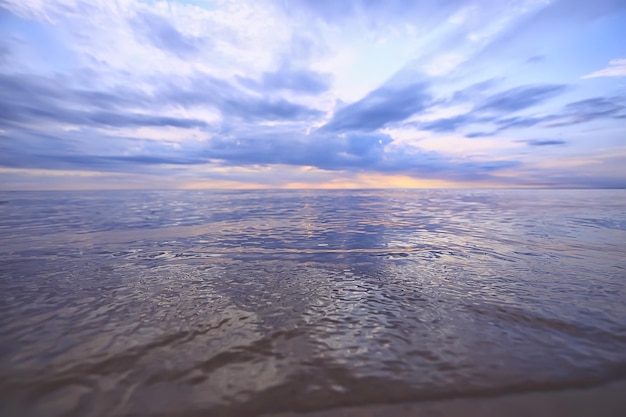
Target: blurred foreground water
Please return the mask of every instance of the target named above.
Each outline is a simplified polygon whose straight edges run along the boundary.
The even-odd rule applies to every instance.
[[[626,377],[626,191],[622,190],[436,190],[404,191],[295,191],[31,192],[0,193],[0,414],[4,416],[230,416],[244,416],[283,411],[303,411],[343,406],[484,395],[585,386]]]

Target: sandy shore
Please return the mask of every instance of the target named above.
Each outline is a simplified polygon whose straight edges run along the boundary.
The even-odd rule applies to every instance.
[[[489,416],[524,417],[621,417],[626,416],[626,379],[590,388],[514,394],[494,397],[462,398],[447,400],[381,405],[375,405],[340,408],[303,413],[290,413],[270,414],[274,417],[401,417],[407,416],[426,417],[479,417]]]

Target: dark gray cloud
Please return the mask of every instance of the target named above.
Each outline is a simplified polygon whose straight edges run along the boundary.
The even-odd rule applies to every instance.
[[[46,79],[41,77],[0,75],[0,126],[30,125],[45,122],[62,123],[85,126],[129,127],[150,126],[199,127],[208,125],[200,119],[168,117],[157,114],[143,114],[130,111],[130,107],[150,103],[151,99],[146,95],[130,89],[108,92],[77,90],[69,88],[62,84],[63,80]]]
[[[521,116],[502,118],[496,120],[495,123],[497,126],[497,131],[502,131],[507,129],[518,128],[523,128],[535,126],[540,124],[546,122],[553,120],[560,116],[554,115],[548,115],[546,116],[541,116],[537,117],[531,116]]]
[[[567,141],[558,139],[531,139],[527,140],[519,140],[515,142],[525,143],[530,146],[536,147],[549,146],[556,146],[563,145],[567,144]]]
[[[567,87],[563,85],[549,85],[539,86],[531,85],[514,88],[488,97],[483,100],[470,112],[449,118],[439,119],[429,122],[413,124],[419,129],[437,132],[454,132],[478,123],[492,125],[494,130],[485,130],[467,133],[465,136],[469,138],[492,136],[499,132],[510,129],[527,128],[540,125],[546,128],[564,127],[599,119],[626,119],[626,98],[618,96],[608,97],[596,97],[566,104],[558,113],[539,116],[526,115],[512,116],[507,114],[520,110],[525,110],[542,103],[565,91]],[[444,101],[447,105],[465,101],[471,89],[466,89],[454,94],[452,99]],[[488,88],[489,84],[483,84]]]
[[[414,114],[425,109],[431,101],[431,97],[427,92],[427,85],[422,82],[399,87],[386,85],[370,92],[367,96],[336,111],[333,117],[321,130],[334,132],[355,130],[366,131],[371,131],[381,128],[390,123],[402,121]]]
[[[123,88],[119,87],[110,88],[109,91],[97,91],[71,88],[72,79],[68,77],[46,77],[24,74],[0,74],[0,102],[8,104],[12,103],[31,104],[35,103],[71,106],[95,108],[105,110],[133,106],[145,106],[153,103],[153,98],[137,89],[127,87]]]
[[[467,102],[475,102],[487,91],[493,88],[502,82],[504,78],[492,78],[473,84],[461,90],[455,92],[450,99],[442,100],[442,104],[457,104]]]
[[[527,117],[520,117],[502,118],[497,120],[498,131],[513,128],[521,128],[535,126],[541,124],[548,128],[562,127],[567,126],[574,125],[600,119],[626,119],[626,99],[618,96],[612,97],[597,97],[570,103],[563,107],[560,112],[555,114],[536,117],[531,116]]]
[[[236,87],[230,82],[206,75],[202,75],[191,78],[178,80],[170,80],[159,92],[160,100],[185,107],[204,106],[209,106],[217,109],[225,116],[249,122],[256,122],[268,120],[275,121],[311,120],[322,116],[323,112],[300,104],[291,102],[278,96],[252,94]]]
[[[308,120],[317,118],[323,115],[323,112],[303,105],[293,103],[282,98],[268,99],[259,99],[252,97],[239,96],[235,98],[225,98],[217,103],[219,110],[228,115],[236,117],[249,122],[266,120],[270,121],[291,120]]]
[[[452,180],[476,180],[489,178],[495,171],[519,165],[518,161],[462,162],[453,162],[435,152],[407,153],[401,150],[389,151],[385,146],[392,141],[388,136],[381,134],[365,134],[353,133],[342,135],[335,135],[318,133],[304,140],[296,140],[292,137],[287,136],[279,138],[258,136],[253,138],[238,137],[236,141],[227,140],[219,146],[208,149],[208,155],[212,158],[222,159],[227,165],[284,164],[299,166],[312,166],[326,170],[414,175],[424,178],[444,178]]]
[[[393,141],[388,135],[380,133],[353,132],[341,134],[320,131],[305,135],[299,132],[255,129],[252,131],[228,132],[229,136],[223,136],[210,142],[203,154],[212,160],[223,160],[225,165],[259,165],[282,164],[298,166],[312,166],[326,170],[416,175],[425,178],[444,178],[454,180],[487,179],[497,170],[520,165],[519,162],[510,160],[483,162],[453,162],[435,152],[407,152],[399,148],[388,148]]]
[[[162,50],[182,58],[186,58],[198,52],[200,47],[206,47],[206,41],[200,38],[185,36],[173,26],[170,23],[167,19],[152,13],[146,12],[142,12],[135,17],[132,25],[138,35],[147,38],[153,45]]]
[[[286,129],[281,131],[263,126],[240,126],[205,143],[199,142],[180,148],[168,143],[104,135],[94,130],[42,132],[34,130],[22,129],[9,132],[8,136],[0,136],[0,166],[18,168],[35,168],[73,170],[96,170],[104,172],[149,173],[158,174],[163,165],[174,165],[183,166],[219,163],[225,166],[243,166],[280,164],[296,166],[310,166],[333,171],[364,172],[416,175],[425,178],[444,178],[454,180],[473,180],[488,179],[497,170],[520,165],[515,161],[468,162],[453,162],[434,152],[409,152],[387,149],[393,140],[387,135],[378,133],[313,133],[307,136],[301,132]]]
[[[519,111],[542,103],[566,91],[567,86],[563,85],[528,85],[514,88],[508,90],[491,96],[486,99],[476,107],[476,111],[492,111],[501,113]]]
[[[209,158],[222,160],[229,164],[243,165],[266,164],[280,164],[310,166],[332,170],[355,169],[371,169],[376,170],[377,165],[383,157],[384,147],[391,142],[391,138],[383,134],[348,134],[344,135],[330,134],[318,134],[305,135],[301,132],[287,130],[283,131],[269,130],[258,128],[245,130],[239,129],[213,141],[206,147],[206,154]]]
[[[503,117],[498,114],[508,114],[516,111],[523,110],[542,103],[565,91],[567,87],[563,85],[525,85],[487,96],[479,101],[472,111],[452,117],[434,120],[429,122],[413,124],[419,129],[437,132],[452,132],[477,123],[493,123],[497,126],[490,132],[477,132],[469,133],[466,137],[490,136],[502,130],[517,127],[528,127],[548,120],[552,120],[552,116],[541,118],[514,116],[515,117]],[[484,93],[499,83],[501,79],[489,79],[454,93],[450,99],[442,100],[441,103],[450,105],[474,101]]]
[[[203,164],[208,161],[203,158],[186,156],[172,155],[167,156],[163,155],[133,155],[129,156],[125,155],[104,156],[100,155],[66,155],[57,157],[56,158],[57,161],[68,162],[66,163],[92,168],[110,168],[116,166],[121,166],[125,172],[128,166],[139,165],[192,165]]]
[[[283,90],[288,90],[305,94],[318,94],[327,91],[330,86],[331,78],[330,74],[324,74],[304,69],[283,68],[272,72],[265,72],[259,81],[250,78],[242,77],[237,78],[240,84],[257,91],[264,93],[270,93]]]
[[[452,132],[462,127],[475,123],[488,122],[496,119],[493,117],[482,117],[468,113],[448,118],[435,120],[431,122],[421,123],[416,124],[420,129],[437,132]]]
[[[498,132],[493,131],[494,132],[474,132],[468,133],[464,136],[468,138],[487,137],[493,136]]]
[[[307,120],[321,116],[323,112],[277,97],[248,93],[223,80],[204,76],[189,80],[179,80],[159,86],[152,95],[131,87],[110,89],[106,91],[97,91],[72,88],[70,80],[63,78],[56,79],[26,75],[14,75],[0,74],[0,126],[28,125],[43,122],[65,123],[82,126],[137,127],[144,126],[207,127],[207,123],[201,119],[166,116],[162,110],[164,106],[205,107],[215,108],[225,116],[252,122],[267,120]]]
[[[0,136],[0,166],[15,168],[29,168],[71,170],[94,170],[106,172],[137,173],[161,173],[161,165],[174,165],[185,166],[207,163],[207,158],[201,155],[201,149],[191,144],[183,148],[166,142],[107,135],[89,128],[76,131],[64,131],[60,129],[49,131],[43,131],[26,128],[8,130],[4,136]]]
[[[626,98],[617,96],[612,97],[596,97],[571,103],[565,106],[561,115],[555,122],[548,125],[548,127],[558,127],[583,123],[598,119],[605,119],[609,118],[616,119],[626,119]]]

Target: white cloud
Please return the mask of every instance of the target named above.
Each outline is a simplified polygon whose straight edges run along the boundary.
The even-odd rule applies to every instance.
[[[476,14],[477,10],[477,5],[471,5],[469,6],[463,7],[460,9],[448,19],[449,22],[456,25],[461,25],[465,23]]]
[[[583,76],[580,78],[584,79],[604,77],[626,77],[626,59],[615,59],[610,61],[608,67]]]
[[[287,48],[291,38],[291,32],[270,9],[263,7],[259,2],[235,1],[226,1],[220,4],[220,8],[207,9],[190,4],[163,1],[147,3],[129,0],[119,1],[92,1],[70,0],[47,1],[35,0],[9,0],[7,5],[10,10],[22,17],[46,23],[52,23],[67,45],[71,45],[82,65],[108,72],[118,70],[138,78],[143,76],[175,74],[190,74],[198,71],[222,76],[235,74],[244,67],[247,74],[268,70],[276,65],[276,53]],[[196,38],[204,41],[194,54],[186,56],[182,59],[142,38],[142,17],[147,15],[160,18],[181,35]]]
[[[427,64],[423,66],[423,70],[429,75],[434,76],[439,76],[447,74],[452,71],[465,61],[467,58],[461,55],[456,54],[452,53],[448,53],[437,56]]]

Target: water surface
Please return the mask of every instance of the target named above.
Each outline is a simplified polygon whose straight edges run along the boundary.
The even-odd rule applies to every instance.
[[[626,377],[626,192],[622,190],[416,191],[217,191],[0,193],[0,414],[8,416],[156,416],[253,415],[357,405],[586,386]]]

